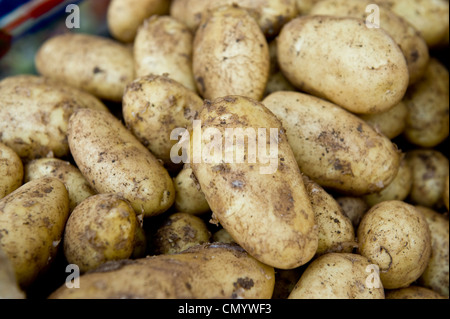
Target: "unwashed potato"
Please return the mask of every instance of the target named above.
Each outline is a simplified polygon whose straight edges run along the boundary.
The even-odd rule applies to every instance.
[[[134,79],[134,61],[132,53],[129,48],[124,45],[109,38],[79,33],[68,33],[60,35],[54,36],[43,43],[36,55],[35,60],[35,64],[38,72],[43,75],[69,85],[86,91],[100,98],[117,102],[121,101],[126,84],[130,82]]]
[[[162,160],[167,168],[172,171],[179,170],[183,163],[175,163],[172,157],[171,150],[177,140],[173,139],[172,131],[178,128],[186,128],[192,126],[192,122],[198,114],[203,106],[203,100],[195,93],[174,80],[164,76],[151,75],[142,78],[138,78],[129,84],[126,88],[123,100],[123,115],[126,126],[138,138],[140,142],[150,150],[155,157]]]
[[[155,253],[158,255],[161,254],[173,254],[181,252],[193,246],[208,243],[210,242],[211,235],[204,221],[198,217],[187,213],[176,213],[167,217],[163,222],[161,226],[157,229],[154,240]]]
[[[16,279],[22,288],[28,287],[45,271],[55,258],[59,244],[62,238],[65,224],[69,214],[69,201],[67,191],[63,183],[56,179],[50,178],[42,178],[25,184],[7,196],[0,200],[0,247],[9,258],[14,268]]]
[[[386,290],[385,295],[386,299],[422,299],[420,300],[427,299],[449,299],[432,290],[423,287],[415,286],[409,286],[409,287],[391,290]]]
[[[133,134],[116,118],[112,114],[88,109],[82,109],[75,112],[70,119],[68,131],[68,138],[71,152],[78,167],[93,189],[100,193],[118,193],[130,202],[137,214],[142,214],[146,217],[159,214],[170,208],[174,202],[175,194],[172,179],[167,171],[145,146],[141,144]]]
[[[205,244],[174,255],[160,255],[141,259],[112,262],[107,263],[93,271],[80,276],[80,289],[69,289],[64,285],[50,295],[49,299],[119,299],[128,298],[151,299],[219,299],[232,298],[255,299],[270,299],[273,293],[275,277],[273,268],[259,262],[253,258],[240,247],[223,244]]]
[[[13,149],[4,144],[0,142],[0,199],[11,193],[22,185],[22,183],[24,172],[23,164],[19,156],[15,153]]]
[[[231,237],[231,235],[226,231],[227,230],[222,228],[213,234],[212,238],[212,242],[218,242],[223,243],[236,244],[235,240]]]
[[[102,102],[93,96],[80,90],[56,82],[47,78],[31,75],[18,75],[5,78],[0,82],[0,141],[12,148],[24,161],[42,157],[50,156],[63,157],[69,155],[69,149],[67,141],[67,128],[70,115],[78,108],[90,108],[105,111],[109,111]]]
[[[433,290],[444,296],[449,296],[449,219],[441,214],[431,209],[420,206],[416,206],[416,209],[422,213],[427,221],[431,232],[432,248],[431,257],[427,267],[420,277],[418,281],[420,285]]]
[[[116,260],[128,259],[133,252],[134,248],[136,228],[137,224],[136,219],[136,215],[132,207],[127,201],[117,194],[100,194],[89,197],[76,207],[71,214],[67,222],[64,234],[64,254],[69,264],[73,264],[77,265],[82,273],[96,268],[107,261]]]
[[[288,299],[385,299],[383,285],[379,282],[378,274],[371,270],[371,263],[364,257],[356,254],[340,253],[330,253],[321,256],[314,260],[306,269],[290,294]],[[374,276],[372,285],[367,285],[370,276]]]
[[[78,168],[71,164],[70,162],[54,158],[44,158],[40,159],[37,159],[30,162],[25,165],[25,169],[24,182],[27,182],[44,177],[52,177],[58,179],[65,184],[69,195],[69,207],[71,211],[86,198],[96,194],[96,193],[86,180]]]
[[[211,210],[208,204],[197,180],[193,172],[191,167],[187,167],[185,166],[177,175],[174,179],[174,185],[176,194],[175,197],[175,201],[174,205],[176,210],[182,212],[195,215],[201,215]]]
[[[114,38],[120,41],[128,43],[133,42],[136,36],[138,29],[144,21],[146,19],[154,15],[163,15],[169,13],[170,5],[170,0],[112,0],[108,6],[107,15],[107,22],[109,31]]]
[[[430,259],[432,250],[430,229],[426,220],[422,214],[411,205],[401,201],[386,201],[372,207],[364,216],[357,230],[357,236],[359,243],[359,251],[361,255],[366,257],[370,262],[379,266],[381,280],[385,289],[396,289],[406,287],[418,279],[426,268]]]
[[[242,8],[247,10],[255,19],[264,34],[268,37],[272,37],[277,35],[284,24],[293,18],[297,15],[297,10],[295,0],[286,0],[282,1],[276,0],[242,0],[238,1],[232,0],[173,0],[171,5],[170,14],[175,18],[183,22],[194,32],[201,24],[203,18],[216,8],[228,5],[237,5]]]
[[[314,219],[314,214],[295,158],[280,122],[264,105],[252,99],[241,96],[227,96],[211,102],[207,101],[199,117],[203,131],[230,137],[225,131],[227,127],[241,129],[241,133],[237,130],[232,132],[236,137],[236,142],[226,143],[219,153],[217,150],[199,152],[195,146],[199,143],[203,150],[211,144],[207,137],[196,136],[194,131],[192,168],[215,218],[229,233],[235,241],[251,255],[260,261],[274,267],[282,269],[292,269],[308,262],[315,254],[318,244],[318,231]],[[254,148],[244,146],[251,143],[256,146]],[[255,154],[258,143],[259,155]],[[226,156],[222,159],[222,149]],[[247,136],[248,144],[243,135]]]
[[[449,75],[448,71],[444,65],[436,59],[432,58],[429,63],[423,78],[417,83],[409,88],[405,96],[404,101],[408,109],[404,134],[408,141],[416,145],[423,147],[435,147],[446,139],[449,134]]]
[[[429,53],[427,44],[414,27],[408,22],[387,8],[382,6],[378,6],[379,21],[371,21],[370,16],[372,13],[369,6],[374,2],[369,0],[323,0],[314,5],[309,14],[312,15],[326,15],[342,17],[349,17],[358,18],[370,23],[379,23],[378,27],[380,27],[390,35],[398,45],[405,56],[409,72],[409,85],[418,81],[423,75],[426,69],[429,59]]]
[[[363,114],[371,114],[384,112],[393,107],[401,101],[407,89],[409,82],[409,74],[407,64],[403,53],[393,39],[383,29],[368,29],[363,20],[354,18],[325,16],[307,16],[295,18],[284,26],[277,39],[277,54],[280,67],[283,73],[289,81],[300,90],[328,100],[354,113]]]
[[[352,223],[355,230],[357,229],[361,220],[363,216],[370,208],[369,206],[361,197],[340,196],[335,199],[341,207],[343,212],[345,216],[350,219]]]
[[[443,201],[442,194],[445,188],[446,179],[449,173],[449,160],[444,154],[439,151],[431,149],[419,149],[406,152],[406,159],[412,171],[412,187],[408,200],[415,204],[431,208],[435,207],[439,207],[443,205]]]
[[[25,299],[26,295],[21,289],[18,285],[13,267],[10,261],[8,256],[7,256],[0,247],[0,299]]]
[[[134,47],[133,51],[135,63],[135,71],[136,77],[141,77],[151,75],[160,75],[167,74],[168,77],[175,80],[194,92],[197,91],[192,68],[193,36],[189,30],[184,24],[169,16],[154,16],[144,21],[139,29],[134,43]]]
[[[301,171],[324,188],[330,188],[349,195],[357,196],[378,191],[383,189],[390,184],[397,174],[400,163],[400,155],[396,147],[389,139],[375,131],[371,126],[361,119],[338,106],[313,96],[297,92],[276,92],[265,98],[262,103],[268,108],[281,120],[289,142]]]
[[[269,76],[270,60],[267,40],[254,19],[243,9],[225,6],[214,10],[202,23],[195,36],[193,48],[193,71],[198,91],[203,98],[211,100],[228,95],[241,95],[258,100],[262,99]]]

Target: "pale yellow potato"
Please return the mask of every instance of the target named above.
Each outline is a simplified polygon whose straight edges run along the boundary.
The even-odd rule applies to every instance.
[[[67,33],[60,35],[54,36],[43,43],[36,54],[35,61],[36,69],[40,74],[66,84],[86,91],[100,98],[117,102],[121,101],[126,84],[130,82],[134,79],[134,61],[132,51],[126,46],[109,38],[98,36],[79,33]]]
[[[286,0],[282,1],[276,0],[242,0],[238,1],[234,0],[173,0],[170,10],[170,15],[186,24],[192,31],[196,31],[201,24],[203,18],[216,8],[228,5],[235,5],[247,10],[254,18],[264,34],[269,38],[277,35],[284,24],[294,18],[298,13],[295,0]]]
[[[404,134],[408,141],[416,145],[423,147],[435,147],[446,139],[449,134],[449,75],[448,71],[444,65],[436,59],[432,57],[423,78],[417,83],[409,88],[405,96],[404,101],[408,109]]]
[[[442,194],[445,188],[446,179],[449,173],[449,161],[447,157],[439,151],[431,149],[420,149],[416,150],[407,151],[406,159],[412,171],[412,188],[408,199],[413,203],[419,205],[432,208],[443,206],[443,201]]]
[[[38,277],[44,273],[55,259],[69,213],[69,201],[67,191],[63,183],[56,179],[50,178],[42,178],[25,184],[7,196],[0,200],[0,246],[11,261],[17,281],[23,289],[29,287]]]
[[[25,299],[26,295],[21,289],[18,284],[16,279],[14,270],[8,256],[7,256],[0,247],[0,299]]]
[[[88,198],[78,205],[71,213],[66,225],[64,235],[64,254],[68,263],[77,265],[82,273],[96,268],[107,261],[127,259],[132,255],[134,249],[136,226],[136,214],[131,205],[127,201],[117,194],[98,194]]]
[[[370,268],[371,264],[365,257],[356,254],[342,253],[329,253],[319,257],[309,264],[290,294],[288,299],[385,299],[383,286],[378,280],[378,275]],[[370,281],[370,285],[367,284],[370,276],[374,276],[374,282]]]
[[[432,248],[431,257],[427,267],[418,280],[418,284],[422,286],[433,290],[444,296],[449,297],[449,219],[441,214],[429,208],[421,206],[416,206],[416,209],[422,213],[427,221],[431,232]]]
[[[192,126],[192,122],[199,113],[203,106],[203,100],[195,93],[174,80],[164,76],[151,75],[144,77],[138,78],[129,84],[126,88],[122,105],[122,112],[126,126],[139,140],[142,144],[148,148],[156,158],[161,159],[169,171],[179,171],[182,167],[183,163],[175,163],[171,153],[171,149],[177,142],[172,136],[172,131],[178,128],[187,128]]]
[[[154,15],[161,15],[168,14],[170,9],[170,0],[113,0],[108,4],[107,15],[107,23],[109,31],[114,38],[120,41],[127,43],[133,42],[136,36],[138,28],[141,26],[144,20]]]
[[[369,0],[323,0],[314,5],[309,14],[312,15],[327,15],[339,17],[350,17],[362,19],[367,23],[380,23],[376,25],[387,32],[399,46],[405,56],[409,72],[409,84],[417,82],[423,75],[426,69],[430,57],[427,44],[423,38],[411,24],[387,8],[382,6],[378,6],[379,21],[374,21],[371,17],[373,13],[370,6],[374,2]]]
[[[356,231],[363,216],[370,208],[369,206],[361,197],[340,196],[335,199],[341,207],[345,216],[347,216],[351,221],[355,230]]]
[[[297,92],[276,92],[265,98],[262,103],[274,113],[281,121],[301,171],[324,188],[330,188],[349,195],[358,196],[378,191],[383,189],[390,184],[397,174],[400,163],[400,154],[394,144],[385,136],[377,132],[363,120],[334,104],[310,95]]]
[[[14,150],[24,161],[47,156],[63,157],[69,155],[69,149],[67,141],[67,128],[70,115],[78,108],[89,108],[108,111],[105,105],[95,97],[82,91],[46,78],[32,75],[18,75],[5,78],[0,82],[0,141]]]
[[[189,89],[195,92],[197,90],[194,78],[192,66],[193,42],[193,35],[187,27],[179,21],[169,16],[154,16],[144,21],[139,29],[134,43],[134,47],[133,51],[135,63],[135,71],[136,77],[141,77],[151,75],[166,75],[170,78],[180,83]]]
[[[221,229],[213,234],[212,237],[212,242],[217,242],[224,243],[235,244],[236,242],[226,230],[226,229],[221,228],[223,229]]]
[[[96,194],[96,193],[86,180],[78,168],[70,163],[70,162],[55,158],[43,158],[34,160],[26,164],[24,170],[25,171],[24,178],[24,182],[27,182],[44,177],[52,177],[58,179],[65,184],[67,190],[69,195],[69,207],[71,211],[84,200],[89,197]]]
[[[392,290],[386,290],[385,297],[387,299],[417,299],[421,300],[430,299],[448,299],[448,297],[443,296],[433,290],[418,286],[413,285],[405,288],[396,289]]]
[[[270,299],[274,288],[275,276],[273,268],[259,262],[253,258],[240,247],[226,244],[205,244],[174,255],[160,255],[141,259],[110,262],[105,264],[92,272],[80,276],[80,289],[68,289],[64,284],[49,296],[50,299],[120,299],[125,298],[148,299],[249,299]]]
[[[363,20],[354,18],[325,16],[306,16],[295,18],[285,25],[277,39],[277,54],[280,67],[286,78],[296,87],[300,90],[328,100],[354,113],[363,114],[371,114],[384,112],[393,107],[401,101],[407,89],[409,82],[409,74],[407,64],[402,51],[392,38],[382,29],[368,29]]]
[[[195,215],[201,215],[210,211],[210,208],[207,201],[194,174],[191,167],[185,166],[177,175],[173,180],[174,185],[176,194],[174,206],[176,210],[182,212]]]
[[[229,95],[241,95],[258,100],[262,99],[269,76],[270,60],[267,40],[254,19],[243,9],[231,7],[221,7],[213,11],[205,20],[196,33],[193,46],[193,70],[196,83],[199,94],[205,99],[213,99]]]
[[[146,147],[142,145],[132,133],[116,118],[112,114],[88,109],[80,109],[71,116],[68,131],[68,138],[71,152],[78,167],[93,189],[99,193],[118,193],[128,200],[138,215],[142,214],[146,217],[159,214],[170,208],[174,202],[175,194],[172,180],[166,169],[151,153]]]
[[[225,143],[223,150],[226,155],[224,159],[217,151],[199,153],[196,146],[200,144],[203,150],[211,144],[207,137],[197,138],[194,130],[192,169],[213,213],[213,217],[226,229],[235,241],[256,259],[273,267],[283,269],[292,269],[304,264],[313,258],[318,246],[318,230],[314,220],[314,214],[295,158],[280,122],[264,105],[247,97],[237,96],[228,96],[205,103],[205,107],[200,114],[203,132],[214,131],[230,140],[230,134],[225,132],[226,127],[240,129],[242,134],[237,130],[232,133],[237,136],[237,142]],[[255,148],[244,147],[245,133],[249,144],[254,144]],[[260,144],[258,152],[261,155],[256,155],[256,144]]]
[[[378,265],[380,272],[380,278],[385,289],[396,289],[406,287],[418,279],[426,268],[430,259],[432,250],[430,229],[425,218],[414,206],[402,201],[386,201],[372,207],[364,216],[357,230],[357,236],[359,243],[359,253],[367,258],[372,263]]]
[[[22,185],[23,178],[24,172],[23,164],[19,156],[15,153],[13,149],[4,144],[0,142],[0,199],[11,193]]]

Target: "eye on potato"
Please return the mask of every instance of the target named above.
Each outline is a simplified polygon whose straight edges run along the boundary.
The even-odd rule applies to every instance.
[[[22,183],[24,172],[23,164],[19,156],[15,153],[13,149],[4,144],[0,142],[0,199],[11,193],[22,185]]]
[[[208,204],[197,180],[195,176],[191,167],[187,167],[185,166],[176,176],[173,181],[176,193],[174,206],[176,210],[182,212],[195,215],[201,215],[211,210]]]
[[[386,290],[385,299],[418,299],[422,300],[427,299],[448,299],[447,297],[443,296],[436,292],[430,289],[418,286],[413,285],[405,288],[396,289],[392,290]]]

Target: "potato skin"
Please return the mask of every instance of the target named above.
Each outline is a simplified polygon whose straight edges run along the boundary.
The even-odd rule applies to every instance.
[[[371,288],[367,287],[366,280],[370,274],[367,270],[371,263],[364,257],[356,254],[342,253],[330,253],[321,256],[314,260],[306,269],[293,289],[288,298],[291,299],[384,299],[384,293],[383,286]]]
[[[194,159],[191,166],[214,216],[236,241],[241,246],[251,255],[260,261],[276,268],[285,269],[295,268],[309,261],[314,255],[317,249],[318,241],[317,227],[315,226],[314,215],[300,172],[279,120],[266,108],[260,103],[247,97],[237,96],[227,96],[211,102],[207,101],[199,117],[202,124],[202,130],[215,129],[225,136],[225,128],[252,128],[256,131],[260,128],[274,128],[278,130],[278,139],[270,137],[270,144],[275,143],[278,148],[276,172],[271,161],[270,172],[261,173],[263,168],[268,168],[261,157],[249,165],[245,159],[243,163],[226,163],[216,161],[204,154],[199,162]],[[244,149],[244,156],[249,156],[248,149]],[[202,148],[206,148],[206,141],[202,141]],[[267,139],[262,142],[268,145]]]
[[[134,77],[134,64],[132,52],[125,45],[110,39],[103,37],[85,34],[75,33],[68,33],[52,37],[45,41],[37,53],[35,59],[36,67],[39,73],[45,76],[86,91],[100,98],[117,102],[121,101],[126,84],[132,81]]]
[[[274,113],[282,122],[289,142],[301,171],[324,188],[331,188],[347,195],[359,196],[383,189],[390,184],[397,174],[400,163],[400,155],[394,144],[384,136],[378,133],[365,122],[356,116],[333,104],[310,95],[296,92],[276,92],[265,98],[262,103]]]
[[[200,215],[210,211],[209,205],[205,198],[205,196],[201,190],[198,181],[197,181],[192,169],[190,166],[185,166],[177,175],[174,179],[174,185],[176,194],[174,206],[177,211],[183,212],[194,215]]]
[[[431,236],[429,227],[427,221],[420,212],[416,210],[414,206],[401,201],[386,201],[372,207],[364,216],[357,230],[357,235],[359,243],[359,253],[367,258],[370,262],[378,265],[380,269],[380,277],[385,289],[396,289],[406,287],[418,279],[426,268],[430,259],[431,253]]]
[[[137,214],[142,214],[146,217],[159,214],[170,208],[174,201],[175,193],[171,177],[159,161],[123,125],[120,121],[111,114],[94,110],[82,109],[74,113],[69,120],[68,138],[71,152],[78,167],[89,183],[98,193],[118,193],[130,202]]]
[[[423,287],[415,286],[409,286],[409,287],[391,290],[386,290],[385,299],[419,299],[421,300],[426,299],[449,299],[432,290]]]
[[[229,95],[241,95],[258,100],[262,99],[268,79],[270,64],[268,44],[266,39],[254,20],[245,10],[234,7],[220,7],[212,12],[197,31],[194,39],[193,52],[193,71],[198,91],[203,98],[213,100],[217,98]]]
[[[15,153],[13,149],[4,144],[0,142],[0,199],[1,199],[15,190],[21,186],[23,178],[24,173],[23,164],[19,156]]]
[[[223,244],[207,244],[194,247],[182,253],[171,255],[161,255],[140,259],[107,263],[100,267],[96,271],[85,274],[80,278],[81,285],[79,289],[69,289],[64,285],[50,295],[49,299],[117,299],[121,298],[158,299],[215,299],[234,298],[257,299],[270,299],[273,292],[275,278],[274,269],[259,262],[250,256],[241,247]]]
[[[363,114],[381,113],[390,109],[401,101],[407,89],[409,81],[409,74],[405,58],[401,50],[391,37],[383,29],[370,29],[366,27],[364,21],[356,18],[323,16],[307,16],[295,18],[284,26],[277,39],[278,59],[282,71],[286,78],[299,90],[328,100],[354,113]]]
[[[69,214],[69,201],[67,191],[63,183],[56,179],[50,178],[42,178],[25,184],[7,196],[0,200],[0,227],[2,236],[0,236],[0,247],[10,259],[14,269],[17,280],[21,287],[25,288],[32,284],[39,275],[45,271],[56,256],[59,244],[62,238],[65,224]]]

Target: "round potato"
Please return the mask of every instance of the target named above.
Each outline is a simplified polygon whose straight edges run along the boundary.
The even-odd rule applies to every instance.
[[[191,167],[184,167],[177,175],[174,179],[174,185],[176,194],[175,197],[175,203],[174,205],[176,210],[182,212],[195,215],[201,215],[211,210],[208,204],[197,180],[193,172]]]
[[[357,235],[359,243],[359,251],[361,255],[366,257],[370,262],[379,266],[380,270],[380,277],[385,289],[396,289],[406,287],[418,279],[426,268],[430,259],[432,249],[430,229],[426,220],[420,212],[413,206],[401,201],[386,201],[372,207],[364,216],[357,230]]]
[[[63,183],[56,179],[50,178],[41,178],[27,183],[0,200],[0,246],[11,261],[19,285],[24,289],[30,286],[42,273],[46,271],[56,256],[57,251],[62,238],[64,229],[69,213],[69,201],[67,191]]]
[[[391,290],[386,290],[385,297],[387,299],[418,299],[422,300],[427,299],[449,299],[432,290],[423,287],[415,286],[409,286],[409,287]]]
[[[117,119],[112,114],[88,109],[80,109],[71,116],[68,131],[68,138],[71,152],[78,167],[93,189],[99,193],[118,193],[130,202],[137,214],[142,214],[146,217],[159,214],[170,208],[174,202],[175,194],[173,183],[171,177],[163,166],[151,153],[146,147],[142,145],[132,133]]]
[[[277,39],[278,59],[282,72],[291,83],[300,90],[328,100],[354,113],[363,114],[371,114],[384,112],[401,102],[409,83],[409,72],[403,53],[391,37],[383,29],[368,29],[363,20],[354,18],[323,16],[307,16],[295,18],[284,26]]]
[[[335,199],[341,207],[344,215],[351,220],[352,223],[355,230],[357,229],[361,220],[363,216],[370,208],[368,204],[361,198],[359,197],[340,196]]]
[[[330,188],[349,195],[358,196],[378,191],[383,189],[392,182],[398,172],[400,161],[400,154],[395,146],[389,139],[375,131],[372,127],[358,117],[331,103],[313,96],[296,92],[276,92],[265,98],[262,103],[269,109],[281,120],[289,142],[301,171],[324,188]]]
[[[258,100],[262,99],[269,76],[270,60],[267,40],[255,21],[245,10],[234,7],[220,7],[212,12],[205,20],[196,33],[193,48],[193,71],[199,93],[203,98],[211,100],[229,95],[241,95]]]
[[[14,150],[2,143],[0,143],[0,199],[11,193],[22,185],[22,183],[24,172],[23,164],[20,158],[14,151]]]
[[[319,257],[309,264],[290,294],[288,299],[384,299],[384,293],[383,286],[379,280],[378,274],[366,258],[357,254],[339,253],[329,253]],[[370,280],[372,275],[373,282]]]
[[[117,102],[121,102],[126,84],[130,82],[134,79],[134,61],[132,53],[126,46],[109,38],[79,33],[69,33],[55,36],[44,42],[37,53],[35,59],[35,64],[38,72],[43,75],[69,85],[86,91],[100,98]]]

